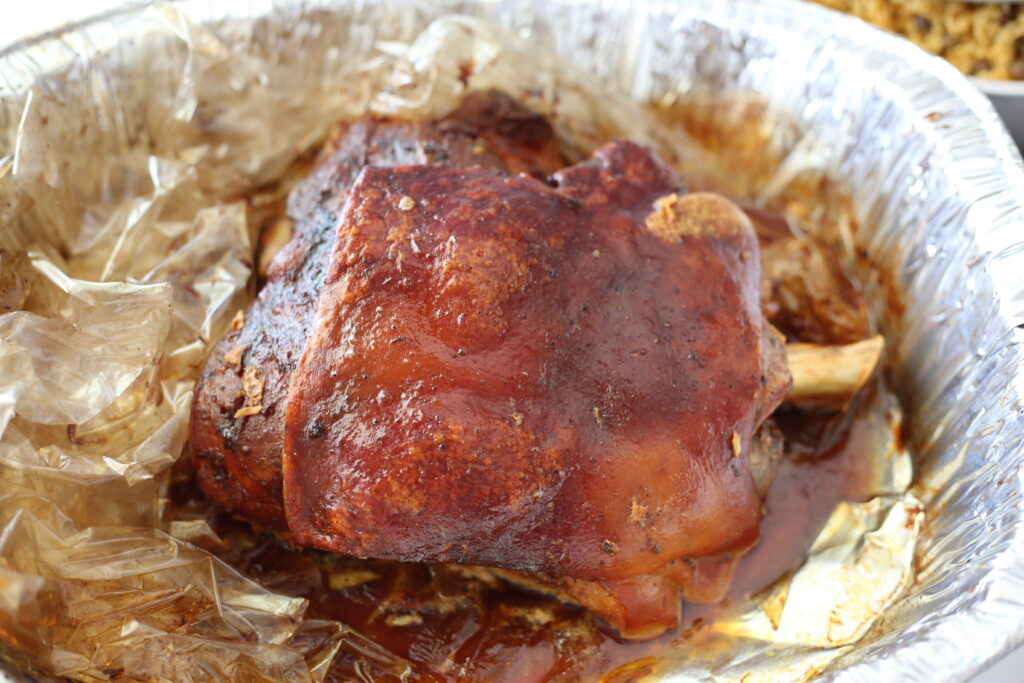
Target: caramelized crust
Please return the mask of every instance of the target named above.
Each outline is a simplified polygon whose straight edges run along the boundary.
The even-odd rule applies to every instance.
[[[294,237],[271,262],[266,283],[246,313],[242,324],[214,347],[198,385],[192,408],[191,443],[200,487],[212,498],[239,515],[274,528],[285,528],[281,476],[285,408],[289,383],[310,328],[334,241],[337,221],[353,181],[364,167],[383,167],[404,164],[429,164],[451,167],[478,167],[545,176],[562,167],[556,138],[547,122],[500,94],[486,93],[470,96],[459,110],[439,121],[411,122],[366,119],[353,125],[328,144],[328,153],[315,171],[295,188],[289,199],[288,213],[295,223]],[[242,380],[248,376],[250,390],[261,387],[260,403],[249,400]]]
[[[590,609],[626,638],[652,638],[678,623],[681,593],[690,602],[720,601],[739,556],[756,541],[761,499],[774,474],[780,441],[770,424],[760,428],[790,386],[781,339],[764,320],[759,303],[760,266],[756,240],[744,212],[714,194],[683,194],[677,179],[646,150],[626,142],[608,145],[589,162],[562,171],[557,141],[548,123],[501,95],[471,95],[457,111],[436,122],[405,122],[369,119],[337,129],[314,172],[288,198],[294,238],[273,259],[260,295],[211,355],[193,403],[192,444],[199,484],[207,494],[238,515],[282,531],[290,526],[296,543],[358,556],[492,565],[494,576]]]
[[[779,341],[764,321],[759,302],[760,270],[756,237],[744,214],[714,195],[677,196],[679,181],[644,148],[618,141],[600,150],[592,161],[555,173],[554,186],[491,170],[426,167],[368,168],[361,173],[346,204],[314,322],[288,393],[284,463],[286,515],[295,542],[355,556],[481,564],[609,582],[658,572],[677,559],[742,552],[757,540],[761,496],[747,456],[755,430],[781,399],[789,382]]]

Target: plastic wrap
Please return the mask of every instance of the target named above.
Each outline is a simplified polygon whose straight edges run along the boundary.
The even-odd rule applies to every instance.
[[[783,207],[842,250],[868,295],[874,324],[889,340],[892,383],[904,405],[908,448],[896,437],[901,410],[874,394],[876,472],[863,497],[837,506],[803,566],[754,596],[737,612],[708,622],[652,657],[624,663],[617,672],[716,680],[803,680],[816,674],[843,680],[962,679],[1024,637],[1018,618],[1024,578],[1021,532],[1021,306],[1020,229],[1024,227],[1024,168],[989,104],[946,64],[850,19],[782,0],[684,3],[217,3],[184,2],[129,9],[0,53],[0,636],[3,656],[19,669],[91,680],[322,680],[337,656],[363,678],[401,677],[407,664],[349,627],[308,617],[306,601],[249,580],[219,558],[227,544],[201,517],[167,517],[173,468],[184,450],[191,389],[209,347],[251,295],[255,238],[269,207],[280,199],[295,162],[338,120],[371,111],[400,116],[443,115],[470,89],[500,88],[552,118],[562,136],[585,149],[617,134],[650,144],[698,185],[718,187],[755,204]],[[675,112],[670,127],[647,104]]]

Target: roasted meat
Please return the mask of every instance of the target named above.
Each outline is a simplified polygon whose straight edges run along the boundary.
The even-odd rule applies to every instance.
[[[716,195],[675,195],[679,183],[646,149],[619,141],[601,150],[592,161],[555,173],[552,186],[490,170],[410,166],[364,170],[350,193],[313,325],[289,390],[284,455],[286,517],[295,542],[351,555],[494,565],[592,580],[627,578],[649,573],[680,557],[703,557],[748,547],[757,537],[761,501],[745,453],[759,424],[775,409],[789,385],[781,346],[760,313],[757,240],[744,214]]]
[[[336,132],[315,171],[296,186],[289,199],[288,214],[295,226],[293,239],[273,258],[266,282],[238,325],[213,349],[196,389],[191,420],[191,442],[199,483],[211,497],[241,516],[274,528],[285,529],[281,471],[286,401],[289,384],[310,328],[334,242],[336,224],[352,183],[364,167],[410,164],[484,168],[544,177],[562,166],[557,140],[548,122],[499,94],[485,93],[469,97],[460,108],[440,121],[407,122],[368,118]],[[239,409],[250,415],[236,418]],[[256,400],[263,407],[255,412]]]
[[[614,141],[585,162],[563,169],[557,141],[547,123],[497,95],[473,97],[456,113],[438,122],[363,121],[342,132],[316,171],[294,191],[288,205],[296,235],[272,262],[266,284],[239,324],[214,350],[197,388],[192,417],[192,447],[201,488],[237,515],[289,533],[296,544],[359,557],[459,563],[590,608],[629,638],[661,633],[678,619],[680,593],[695,601],[719,601],[737,558],[757,541],[762,501],[780,448],[768,419],[791,385],[782,341],[762,315],[759,244],[746,214],[715,194],[687,193],[681,181],[645,147]]]

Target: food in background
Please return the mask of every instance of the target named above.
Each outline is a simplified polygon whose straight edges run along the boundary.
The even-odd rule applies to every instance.
[[[1024,5],[1015,3],[973,3],[938,0],[813,0],[828,7],[854,15],[887,30],[901,34],[932,53],[942,56],[966,74],[983,78],[1007,80],[1024,80]]]

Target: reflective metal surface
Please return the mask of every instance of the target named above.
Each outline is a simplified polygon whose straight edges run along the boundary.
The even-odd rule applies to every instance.
[[[765,201],[808,175],[825,179],[850,201],[857,228],[844,235],[850,264],[866,287],[878,328],[886,334],[894,368],[891,381],[903,401],[915,473],[912,492],[928,512],[914,557],[915,581],[854,644],[822,651],[811,643],[751,643],[723,654],[710,670],[691,659],[670,663],[662,674],[680,680],[800,680],[815,672],[827,681],[963,680],[1024,639],[1024,357],[1024,163],[989,101],[952,67],[897,38],[813,6],[789,0],[604,3],[499,2],[433,3],[255,2],[178,2],[156,8],[127,10],[0,54],[0,247],[17,250],[39,241],[84,249],[109,237],[105,225],[124,228],[117,259],[82,266],[91,277],[133,267],[124,250],[134,225],[147,225],[149,207],[160,204],[195,164],[252,182],[274,176],[276,159],[315,139],[330,119],[293,106],[287,118],[263,116],[261,107],[295,105],[294,94],[306,92],[308,104],[356,114],[368,106],[412,112],[448,105],[444,92],[417,102],[417,56],[429,55],[440,36],[422,32],[436,17],[458,11],[507,28],[543,55],[549,50],[571,68],[564,72],[538,56],[530,73],[481,69],[492,86],[538,88],[538,101],[569,116],[598,102],[582,83],[591,78],[622,96],[601,101],[602,111],[577,118],[579,136],[630,126],[628,101],[759,101],[767,104],[750,126],[786,121],[786,135],[767,135],[780,159],[749,190]],[[60,499],[53,491],[78,491],[76,480],[47,491],[47,505],[72,501],[83,520],[112,497],[157,480],[177,455],[169,444],[164,451],[74,464],[110,490],[102,496]],[[298,608],[254,590],[255,599],[210,597],[223,614],[242,614],[254,624],[251,639],[285,655],[281,640]],[[100,204],[90,179],[103,155],[123,155],[125,171],[150,173],[149,196],[121,214],[122,203]],[[202,305],[183,318],[205,334],[228,323],[214,315],[244,284],[243,258],[219,244],[224,263]],[[391,90],[372,96],[356,87],[351,63],[368,75],[419,36],[404,83],[392,73]],[[89,239],[60,232],[65,204],[44,201],[59,195],[93,220]],[[90,401],[37,409],[88,420],[108,405],[102,391]],[[106,524],[143,525],[149,512],[113,506]],[[0,385],[0,425],[7,426],[13,400],[32,388]],[[134,630],[118,641],[128,647],[168,635]],[[188,382],[184,379],[166,390],[172,407],[186,402]],[[124,288],[140,297],[161,294],[144,288],[146,270]],[[485,42],[471,42],[478,67],[493,57]],[[218,89],[194,65],[229,73]],[[30,448],[5,462],[10,473],[36,455]],[[47,251],[33,262],[40,273],[61,260]],[[217,567],[217,581],[241,588],[228,570]],[[436,53],[427,62],[440,73],[452,66]],[[208,220],[239,228],[228,210]],[[50,460],[35,471],[49,477],[58,467]],[[101,221],[86,208],[110,208]]]

